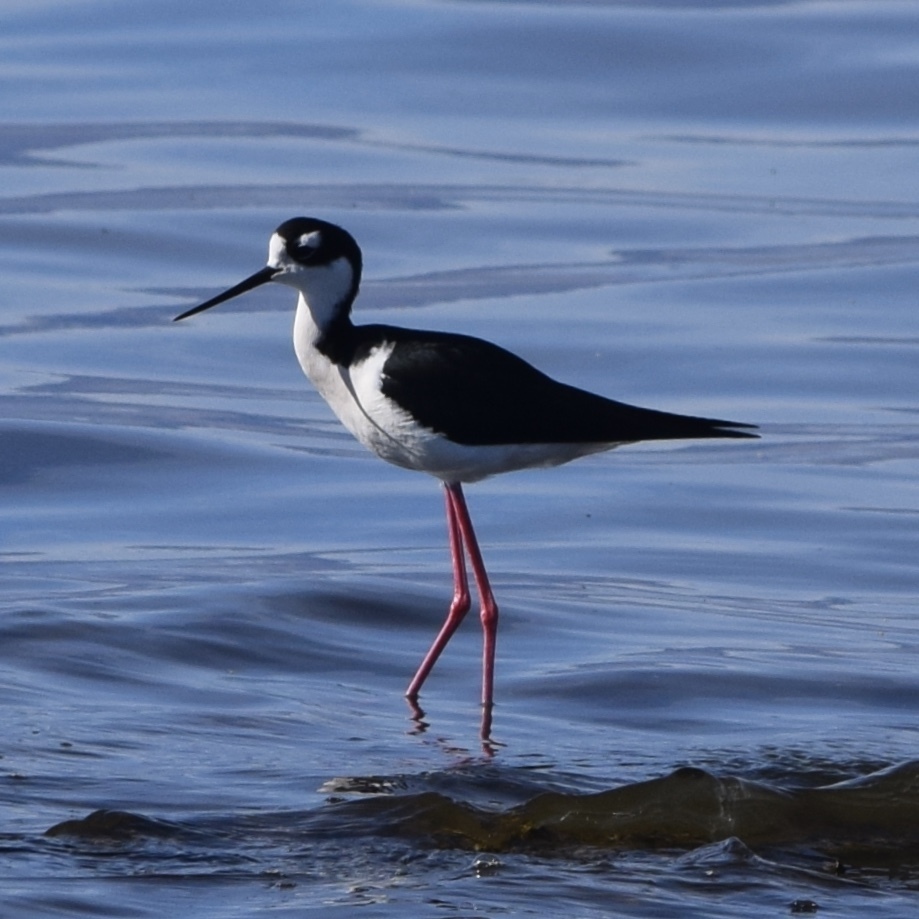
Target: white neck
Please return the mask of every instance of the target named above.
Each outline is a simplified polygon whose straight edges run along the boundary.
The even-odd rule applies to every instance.
[[[333,321],[350,308],[350,303],[347,302],[353,281],[352,267],[346,258],[340,258],[327,265],[296,268],[277,275],[271,280],[293,287],[299,291],[298,311],[302,309],[308,310],[315,325],[321,330],[326,329]]]
[[[350,309],[349,297],[354,281],[353,267],[347,258],[340,257],[327,264],[313,265],[298,263],[288,255],[283,239],[277,234],[273,234],[269,246],[268,266],[282,269],[272,278],[273,282],[292,287],[299,291],[298,314],[302,310],[308,311],[311,323],[321,332],[345,311]]]

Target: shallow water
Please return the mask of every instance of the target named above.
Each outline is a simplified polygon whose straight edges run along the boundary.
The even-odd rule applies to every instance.
[[[5,285],[0,366],[0,678],[4,687],[0,857],[3,916],[111,915],[521,915],[728,916],[820,912],[903,917],[916,909],[917,551],[919,426],[915,284],[919,251],[915,45],[919,15],[911,3],[420,3],[348,2],[316,5],[8,3],[1,17],[0,254]],[[478,740],[479,635],[472,616],[429,678],[416,719],[401,694],[445,613],[451,580],[436,482],[384,466],[351,441],[301,375],[289,343],[291,291],[262,289],[178,326],[171,317],[261,267],[270,230],[300,212],[343,223],[364,247],[365,277],[357,318],[481,334],[517,351],[556,377],[637,404],[760,424],[762,440],[629,447],[555,470],[521,473],[472,486],[467,494],[502,611],[492,745]]]

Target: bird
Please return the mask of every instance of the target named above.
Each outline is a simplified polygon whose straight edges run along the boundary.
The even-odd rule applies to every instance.
[[[284,221],[269,238],[267,265],[236,285],[175,317],[178,322],[270,282],[292,287],[298,294],[293,330],[294,349],[301,368],[347,430],[375,455],[397,466],[429,474],[443,484],[454,592],[445,620],[404,693],[415,710],[423,684],[472,604],[465,562],[468,557],[478,594],[483,635],[481,703],[483,741],[490,735],[494,693],[495,654],[499,612],[466,503],[463,486],[494,475],[534,467],[552,466],[634,442],[698,438],[756,438],[755,425],[672,413],[633,406],[557,381],[505,348],[479,338],[451,332],[417,330],[382,324],[354,324],[351,315],[362,277],[362,251],[353,236],[342,227],[315,217],[298,217]]]

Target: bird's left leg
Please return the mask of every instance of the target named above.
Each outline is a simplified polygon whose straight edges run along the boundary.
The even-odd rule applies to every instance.
[[[410,700],[415,701],[422,686],[437,660],[468,611],[471,603],[463,551],[463,538],[450,490],[450,486],[445,484],[445,503],[454,582],[454,595],[447,616],[441,629],[414,676],[406,692],[406,697]]]

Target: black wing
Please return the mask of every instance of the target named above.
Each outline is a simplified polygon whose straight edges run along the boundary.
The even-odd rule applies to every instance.
[[[422,425],[458,443],[471,446],[516,443],[621,443],[647,440],[726,437],[741,438],[757,437],[747,430],[755,426],[726,421],[673,414],[630,406],[553,380],[516,355],[492,343],[472,337],[450,333],[422,332],[383,326],[356,327],[361,340],[356,350],[368,352],[371,346],[390,341],[395,347],[383,367],[382,393],[414,416]]]

